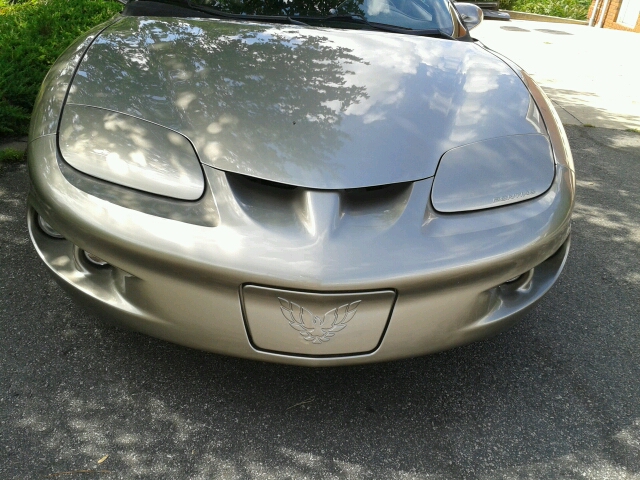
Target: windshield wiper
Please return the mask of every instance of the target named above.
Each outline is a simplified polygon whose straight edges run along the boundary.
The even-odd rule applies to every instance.
[[[353,14],[349,14],[345,15],[332,15],[318,19],[321,22],[334,22],[332,21],[358,24],[366,26],[374,30],[420,36],[430,36],[454,40],[456,39],[440,29],[415,29],[407,28],[381,23],[371,22],[359,15]]]
[[[254,15],[229,13],[206,6],[199,5],[195,5],[190,1],[187,3],[192,10],[199,11],[220,18],[245,21],[262,21],[272,23],[280,23],[298,25],[309,26],[305,23],[284,15]]]

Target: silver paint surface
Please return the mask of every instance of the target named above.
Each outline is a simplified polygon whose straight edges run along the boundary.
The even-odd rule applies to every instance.
[[[64,109],[60,125],[59,147],[64,158],[71,166],[85,173],[101,179],[147,192],[184,200],[196,200],[201,197],[204,191],[204,179],[199,161],[191,144],[186,138],[178,133],[150,122],[144,121],[134,117],[99,108],[68,104]]]
[[[548,97],[526,72],[521,71],[519,72],[532,95],[544,120],[556,163],[564,166],[573,172],[575,177],[575,168],[571,151],[565,130],[559,116]]]
[[[471,30],[479,25],[484,19],[484,15],[482,9],[476,5],[471,3],[455,2],[455,7],[461,15],[463,21],[466,27]]]
[[[205,189],[204,195],[196,201],[187,202],[147,193],[93,177],[77,170],[59,157],[58,162],[58,167],[67,181],[76,188],[108,202],[155,216],[191,224],[213,227],[219,225],[219,216],[211,190]]]
[[[242,188],[232,174],[206,167],[207,186],[213,193],[219,213],[219,226],[209,227],[187,224],[148,214],[101,199],[70,185],[60,170],[53,136],[46,136],[30,143],[29,160],[33,189],[29,198],[29,226],[36,249],[59,283],[76,299],[99,310],[101,315],[148,334],[189,346],[235,356],[303,365],[325,366],[370,362],[426,354],[485,337],[513,323],[549,289],[561,271],[568,249],[567,239],[574,188],[573,172],[559,165],[551,188],[540,197],[521,203],[483,211],[441,215],[430,206],[431,179],[394,187],[391,191],[329,192],[301,189],[287,191],[266,185],[261,189]],[[287,290],[332,293],[395,289],[398,295],[382,344],[371,354],[313,358],[259,351],[251,345],[241,309],[240,290],[247,282]],[[34,223],[35,210],[69,240],[56,240],[45,235]],[[99,270],[84,263],[78,249],[88,250],[109,262],[113,267]],[[531,280],[524,285],[502,287],[505,281],[533,269]],[[383,197],[379,202],[369,202],[370,195]]]
[[[76,299],[98,310],[101,315],[145,333],[188,346],[245,358],[311,366],[360,364],[426,354],[483,338],[511,325],[540,299],[558,278],[568,254],[571,216],[575,192],[575,173],[565,134],[548,99],[529,77],[477,45],[381,33],[345,31],[201,20],[124,19],[99,36],[80,66],[66,108],[85,105],[118,111],[179,132],[191,140],[204,165],[204,195],[196,202],[172,200],[85,175],[65,162],[57,147],[57,89],[44,87],[37,110],[52,105],[29,143],[28,158],[32,189],[29,195],[28,226],[34,246],[56,281]],[[439,213],[432,204],[433,175],[443,153],[454,148],[504,136],[549,134],[556,169],[549,189],[537,197],[497,208],[457,213]],[[355,303],[368,292],[394,291],[396,299],[381,342],[368,352],[356,338],[335,356],[311,356],[298,350],[300,339],[273,334],[271,324],[252,314],[249,329],[241,292],[249,284],[287,293],[291,311],[306,298],[332,299],[353,295],[348,303],[306,307],[318,317]],[[347,335],[360,307],[348,323],[331,319],[328,346]],[[278,351],[252,343],[251,332],[263,330]],[[38,215],[66,238],[54,239],[38,228]],[[106,260],[110,267],[98,267],[87,261],[84,250]],[[275,309],[288,333],[297,333],[279,306]],[[69,72],[58,65],[63,74],[48,81],[62,88]],[[490,184],[495,176],[487,173],[482,180]],[[310,341],[321,335],[311,328]],[[68,62],[77,62],[82,48]]]
[[[305,356],[350,355],[373,351],[381,342],[383,333],[389,319],[396,294],[390,290],[371,292],[343,293],[314,293],[276,289],[253,285],[245,285],[242,290],[243,303],[248,332],[256,349]]]
[[[75,71],[85,52],[99,33],[115,20],[111,20],[91,29],[71,44],[59,57],[49,71],[44,79],[34,105],[34,109],[32,113],[28,139],[32,140],[41,136],[57,133],[58,125],[61,111]]]
[[[451,148],[486,139],[516,134],[544,133],[544,125],[525,85],[509,66],[473,43],[377,32],[244,23],[204,19],[161,19],[128,17],[111,26],[97,38],[80,65],[69,96],[68,104],[85,104],[130,114],[180,132],[192,141],[202,162],[218,169],[287,184],[319,189],[344,189],[419,180],[433,175],[441,155]]]
[[[553,154],[548,138],[542,135],[516,135],[507,137],[501,137],[478,142],[449,150],[441,159],[434,181],[432,196],[433,206],[440,212],[457,212],[496,207],[533,198],[545,192],[552,183],[555,171]]]

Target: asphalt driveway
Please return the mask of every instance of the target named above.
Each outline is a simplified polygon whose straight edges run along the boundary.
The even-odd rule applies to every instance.
[[[578,200],[574,217],[572,249],[565,272],[548,296],[521,324],[493,339],[436,355],[391,363],[350,368],[310,369],[250,362],[191,350],[105,325],[70,301],[49,276],[31,246],[25,224],[25,199],[28,183],[25,165],[4,166],[0,172],[0,479],[79,478],[122,479],[141,478],[200,479],[333,478],[364,479],[553,478],[640,479],[640,235],[640,135],[632,132],[569,126],[568,131],[578,170]]]

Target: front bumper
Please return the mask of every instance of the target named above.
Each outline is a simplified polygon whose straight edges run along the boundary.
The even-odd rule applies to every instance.
[[[284,191],[268,185],[246,185],[244,180],[206,166],[207,192],[199,202],[174,202],[135,192],[96,181],[70,169],[58,155],[55,134],[34,139],[29,146],[29,166],[32,183],[28,219],[32,243],[59,283],[75,298],[97,309],[102,315],[147,334],[192,347],[245,358],[312,366],[342,365],[381,361],[426,354],[487,337],[513,323],[551,287],[562,270],[569,248],[570,217],[574,194],[574,173],[559,165],[551,188],[538,198],[505,207],[459,214],[438,214],[429,203],[432,178],[376,191],[332,192],[297,189]],[[393,291],[396,295],[374,350],[359,350],[355,336],[353,353],[314,355],[312,350],[293,348],[264,349],[253,340],[243,307],[242,292],[248,284],[330,297],[361,292]],[[46,236],[35,223],[38,213],[66,238],[61,240]],[[85,261],[82,249],[105,259],[111,266],[102,269]],[[199,210],[207,213],[207,221],[196,221]]]

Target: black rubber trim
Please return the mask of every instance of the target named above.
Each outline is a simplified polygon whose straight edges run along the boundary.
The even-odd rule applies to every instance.
[[[216,16],[205,12],[193,10],[187,7],[188,3],[184,1],[177,0],[171,3],[161,2],[150,0],[141,0],[128,3],[125,7],[122,13],[123,16],[131,16],[135,17],[142,16],[165,17],[198,18],[216,18]]]

